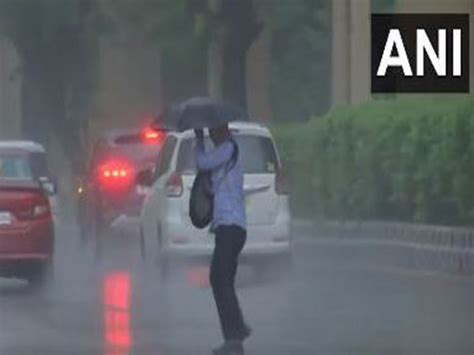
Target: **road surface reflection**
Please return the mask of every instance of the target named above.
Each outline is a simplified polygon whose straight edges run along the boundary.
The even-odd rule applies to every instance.
[[[133,335],[131,329],[131,297],[132,293],[131,282],[131,277],[129,272],[115,272],[106,275],[103,281],[103,306],[104,338],[104,355],[129,355],[131,347],[133,343]]]

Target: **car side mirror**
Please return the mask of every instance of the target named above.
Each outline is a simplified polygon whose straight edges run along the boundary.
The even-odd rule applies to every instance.
[[[57,192],[57,184],[53,181],[50,179],[46,177],[40,177],[39,180],[40,185],[43,190],[49,195],[51,196],[56,194]]]
[[[136,179],[137,184],[145,187],[149,187],[153,185],[153,172],[151,169],[147,169],[141,171],[137,174]]]

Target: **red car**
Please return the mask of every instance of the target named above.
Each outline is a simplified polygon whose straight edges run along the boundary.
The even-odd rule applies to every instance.
[[[139,216],[143,202],[144,196],[137,187],[136,180],[136,174],[147,167],[154,166],[163,141],[166,134],[164,130],[149,128],[143,131],[135,129],[109,131],[99,138],[94,148],[87,172],[80,183],[78,190],[79,199],[78,204],[78,217],[81,234],[84,242],[91,242],[95,252],[100,252],[101,247],[99,238],[108,227],[119,217],[135,218]]]
[[[31,283],[41,283],[46,279],[52,263],[54,248],[54,226],[48,194],[43,187],[41,182],[33,179],[27,154],[21,149],[0,149],[0,276],[24,278]]]

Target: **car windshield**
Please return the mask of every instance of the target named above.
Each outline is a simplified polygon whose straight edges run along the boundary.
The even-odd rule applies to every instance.
[[[0,154],[0,179],[9,180],[28,180],[32,179],[32,172],[26,156],[22,155],[4,154]]]
[[[278,162],[276,153],[273,142],[270,138],[266,137],[251,135],[235,135],[234,137],[239,147],[239,154],[245,174],[259,174],[274,173],[278,168]],[[195,143],[195,138],[189,138],[182,141],[179,150],[177,170],[185,174],[193,174],[195,170],[194,147]],[[206,149],[212,149],[212,144],[209,137],[206,137],[205,142]]]

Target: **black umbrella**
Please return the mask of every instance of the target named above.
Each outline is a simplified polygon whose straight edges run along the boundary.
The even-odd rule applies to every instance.
[[[233,104],[206,97],[196,97],[185,101],[171,109],[171,115],[177,123],[177,127],[179,131],[184,131],[190,129],[197,129],[217,127],[228,123],[232,121],[241,120],[247,120],[247,115],[244,110]]]

